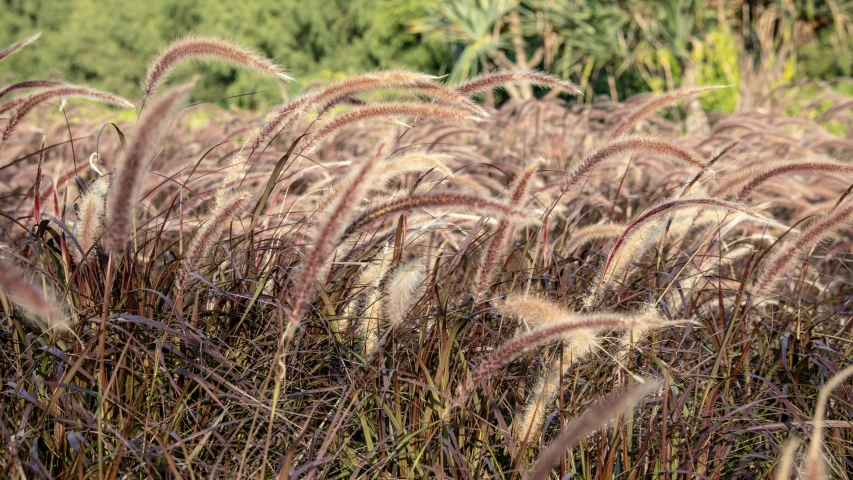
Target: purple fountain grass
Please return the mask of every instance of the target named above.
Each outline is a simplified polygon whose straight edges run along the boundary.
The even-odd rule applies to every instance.
[[[662,139],[644,136],[630,136],[617,138],[609,141],[588,153],[570,168],[569,175],[563,190],[567,192],[599,164],[606,159],[619,154],[636,151],[643,151],[660,155],[682,164],[695,167],[704,170],[708,169],[706,164],[693,152]]]
[[[515,223],[510,218],[504,217],[499,222],[493,234],[488,241],[484,252],[481,256],[478,268],[475,275],[473,292],[474,302],[478,302],[481,295],[485,292],[496,276],[496,268],[506,257],[512,237],[515,232]],[[539,166],[548,161],[540,157],[529,164],[522,173],[518,175],[511,187],[510,194],[507,204],[513,208],[522,207],[528,196],[530,183]]]
[[[377,169],[377,157],[370,157],[345,182],[337,192],[336,196],[331,200],[314,226],[313,244],[308,250],[294,279],[290,291],[292,300],[291,305],[290,325],[294,328],[298,326],[316,290],[318,277],[323,270],[328,258],[344,233],[357,205],[372,184],[372,179]],[[283,304],[288,290],[284,290],[281,299]]]
[[[354,220],[346,232],[355,232],[370,223],[381,218],[396,214],[424,208],[451,207],[464,207],[503,217],[524,218],[528,213],[521,209],[510,207],[501,202],[473,195],[449,193],[426,193],[424,194],[416,194],[393,200],[367,210]]]
[[[615,394],[610,394],[603,400],[588,410],[580,417],[563,428],[562,432],[537,459],[534,467],[528,478],[532,480],[544,480],[550,478],[551,471],[565,453],[569,449],[593,432],[603,427],[619,415],[633,407],[643,399],[657,390],[661,387],[661,382],[656,380],[648,380],[643,383],[628,387]]]
[[[452,88],[437,82],[429,80],[415,80],[410,88],[412,92],[433,98],[441,102],[453,105],[462,106],[478,117],[487,118],[491,116],[481,106],[469,99],[469,97]]]
[[[711,86],[677,91],[657,96],[634,111],[629,114],[623,121],[619,123],[609,138],[614,139],[623,135],[631,127],[656,111],[679,101],[701,93],[728,87],[726,86]]]
[[[783,175],[795,175],[816,176],[846,174],[853,174],[853,166],[842,162],[827,158],[810,159],[789,161],[778,164],[767,165],[762,162],[757,162],[747,167],[733,176],[718,187],[710,194],[714,197],[731,198],[739,201],[744,199],[760,185],[776,177]]]
[[[817,405],[814,416],[808,454],[806,458],[805,472],[804,478],[807,480],[822,480],[827,477],[824,473],[825,468],[822,454],[823,442],[823,426],[825,419],[826,410],[830,394],[846,380],[853,375],[853,365],[845,368],[831,377],[820,390],[817,400]]]
[[[540,326],[560,321],[573,313],[566,310],[549,301],[544,298],[523,294],[511,294],[502,302],[496,303],[495,307],[500,314],[507,316],[515,317],[533,322],[535,325]]]
[[[35,79],[33,80],[27,80],[15,83],[12,84],[4,88],[0,89],[0,98],[8,94],[13,91],[20,89],[39,88],[49,88],[67,85],[65,82],[45,79]],[[0,110],[1,113],[6,110]]]
[[[313,134],[307,139],[305,149],[310,152],[315,148],[318,142],[340,129],[361,121],[376,119],[388,119],[396,117],[405,117],[416,118],[422,121],[449,121],[476,120],[468,111],[454,107],[438,104],[396,102],[368,105],[354,108],[328,120]]]
[[[15,303],[27,310],[35,313],[40,316],[36,326],[44,330],[57,330],[64,331],[68,329],[67,321],[59,305],[53,301],[47,300],[40,289],[28,282],[22,280],[26,278],[26,274],[17,267],[6,260],[0,259],[0,290],[8,296]]]
[[[72,168],[68,171],[57,178],[52,179],[57,189],[62,187],[69,181],[77,176],[81,171],[85,170],[88,165],[84,163],[78,164],[76,169]],[[53,192],[54,187],[52,184],[50,188],[44,189],[39,196],[40,207],[44,205]],[[26,214],[34,217],[35,212],[31,210]]]
[[[118,162],[117,172],[111,187],[107,212],[107,223],[108,231],[105,244],[106,249],[111,252],[120,252],[127,243],[133,221],[133,208],[137,202],[139,189],[145,172],[150,162],[150,154],[155,145],[156,138],[168,119],[183,103],[191,89],[191,85],[183,85],[171,89],[162,94],[140,119],[133,136],[123,152],[123,158]]]
[[[373,264],[364,269],[356,284],[364,288],[360,296],[362,309],[356,318],[355,330],[358,336],[363,339],[363,353],[368,356],[373,352],[379,339],[378,335],[381,305],[380,298],[380,284],[385,277],[388,261],[386,260],[387,248],[385,248],[378,264]]]
[[[777,480],[791,480],[795,461],[794,458],[800,445],[799,439],[791,435],[786,441],[783,447],[781,454],[778,459],[776,474],[774,478]]]
[[[423,154],[415,153],[389,159],[381,163],[377,172],[377,176],[382,182],[386,182],[396,176],[412,172],[417,172],[431,170],[436,170],[442,173],[446,177],[453,177],[452,170],[447,167],[446,163],[451,160],[455,159],[455,157],[441,153],[435,154]]]
[[[423,291],[423,284],[426,274],[426,270],[421,259],[413,259],[397,267],[390,273],[385,284],[385,297],[382,304],[384,313],[393,329],[401,325],[406,315],[411,309],[414,303],[421,295]]]
[[[47,101],[60,98],[80,98],[126,108],[134,108],[134,105],[129,101],[121,97],[108,93],[86,87],[71,85],[70,84],[32,93],[18,99],[17,109],[10,119],[2,137],[2,141],[7,140],[21,119],[34,108],[40,104]]]
[[[369,73],[344,79],[315,91],[304,93],[289,103],[271,111],[268,115],[268,119],[259,131],[255,144],[257,148],[263,140],[283,129],[291,121],[303,114],[315,108],[322,110],[353,95],[377,89],[398,87],[409,88],[418,82],[426,84],[433,82],[436,77],[422,73],[405,71],[390,70]]]
[[[455,402],[456,405],[463,405],[467,398],[479,384],[500,368],[526,351],[553,340],[563,338],[575,331],[582,330],[618,330],[679,325],[684,322],[666,321],[654,316],[634,316],[605,313],[595,313],[593,314],[575,314],[517,336],[501,344],[477,370],[466,383],[461,386]]]
[[[759,219],[759,216],[740,204],[713,198],[688,198],[669,201],[649,209],[639,215],[627,225],[622,233],[617,239],[613,248],[608,256],[601,274],[600,285],[596,286],[596,290],[602,285],[609,285],[616,275],[621,273],[621,269],[609,270],[615,259],[622,254],[622,247],[626,242],[639,227],[648,225],[652,222],[656,221],[668,213],[688,208],[705,207],[723,208],[728,211],[737,211]],[[633,257],[637,249],[628,249],[632,253],[627,257]],[[644,244],[649,239],[641,237],[640,241]],[[642,231],[639,233],[651,233]]]
[[[149,97],[167,80],[173,69],[184,63],[192,61],[209,60],[222,62],[231,66],[244,68],[260,75],[286,81],[293,80],[275,63],[258,55],[250,50],[230,42],[211,36],[190,35],[179,39],[169,45],[152,61],[142,85],[145,97]]]
[[[567,252],[572,252],[585,244],[608,239],[614,239],[619,237],[625,229],[626,225],[618,223],[602,223],[604,224],[590,225],[581,228],[573,232],[569,240],[564,249]]]
[[[175,297],[182,295],[195,279],[191,277],[191,274],[198,272],[201,262],[210,250],[214,246],[225,229],[246,204],[248,195],[245,191],[228,198],[217,198],[217,203],[206,222],[198,229],[184,252],[184,257],[175,287]]]
[[[756,294],[760,294],[772,288],[782,280],[783,275],[792,272],[797,264],[811,251],[821,243],[829,238],[850,227],[853,222],[853,202],[848,201],[810,224],[799,233],[776,249],[763,263],[763,267],[755,281],[752,291]]]
[[[9,100],[7,103],[0,104],[0,115],[10,110],[15,108],[23,103],[25,99],[24,97],[20,97]]]
[[[16,42],[2,50],[0,50],[0,61],[30,44],[37,40],[41,35],[41,33],[36,33],[36,34]]]
[[[737,146],[740,142],[736,140],[728,143],[722,147],[713,152],[705,165],[706,169],[710,169],[713,165]],[[690,193],[693,186],[701,177],[706,170],[702,170],[697,173],[685,186],[680,196],[683,197]]]
[[[560,380],[573,364],[594,350],[600,348],[600,340],[597,329],[581,329],[572,331],[560,339],[565,343],[559,357],[548,363],[541,378],[532,389],[527,403],[524,407],[519,419],[512,426],[518,441],[527,441],[539,432],[545,419],[545,410],[559,392]],[[558,306],[544,298],[534,296],[513,294],[503,302],[495,305],[496,309],[503,315],[518,317],[526,321],[530,328],[535,329],[559,323],[574,317],[575,313]]]
[[[535,70],[498,70],[498,71],[482,74],[471,79],[455,87],[456,91],[467,96],[471,96],[510,83],[516,83],[523,82],[537,86],[561,91],[573,95],[581,95],[583,94],[579,87],[570,82],[562,80],[554,76]]]
[[[516,413],[517,419],[513,421],[512,428],[516,442],[526,443],[535,438],[541,431],[546,415],[548,406],[553,403],[559,392],[560,383],[563,376],[569,369],[571,362],[566,360],[561,366],[559,353],[555,359],[544,366],[542,374],[530,389],[527,402],[521,411]]]
[[[97,179],[91,183],[80,199],[77,206],[77,221],[74,226],[73,233],[82,251],[76,248],[72,249],[72,255],[78,263],[83,261],[91,255],[104,233],[105,207],[105,198],[109,188],[108,177],[104,176]]]

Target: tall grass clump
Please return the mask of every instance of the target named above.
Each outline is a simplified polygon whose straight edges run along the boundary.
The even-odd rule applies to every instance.
[[[494,278],[497,264],[503,261],[509,248],[509,244],[515,232],[515,222],[510,218],[505,217],[500,220],[492,236],[486,244],[485,251],[481,256],[480,262],[476,274],[473,294],[476,302],[485,291]],[[511,187],[507,201],[508,206],[515,208],[523,207],[528,195],[531,182],[536,171],[540,165],[549,163],[544,159],[540,158],[531,162],[514,181]]]
[[[282,69],[244,47],[206,37],[184,37],[156,57],[142,83],[145,108],[132,120],[103,105],[63,101],[77,94],[130,107],[121,98],[41,77],[0,86],[7,137],[0,152],[0,477],[23,478],[675,478],[783,478],[798,470],[803,478],[843,477],[853,463],[849,429],[853,392],[846,384],[853,357],[850,314],[853,279],[849,153],[853,151],[851,103],[838,83],[779,85],[754,108],[743,105],[736,113],[696,112],[695,96],[713,88],[679,90],[620,103],[598,97],[581,102],[558,96],[602,80],[568,68],[565,79],[530,70],[491,70],[457,85],[427,73],[383,69],[312,85],[263,115],[203,102],[184,108],[191,86],[165,87],[172,71],[189,61],[217,61],[284,82]],[[510,17],[494,34],[523,51],[528,34]],[[685,99],[708,128],[659,110]],[[475,99],[502,86],[512,94],[502,103]],[[556,90],[537,100],[529,86]],[[545,48],[532,55],[560,64]],[[539,24],[550,43],[548,15]],[[775,23],[766,11],[755,21]]]

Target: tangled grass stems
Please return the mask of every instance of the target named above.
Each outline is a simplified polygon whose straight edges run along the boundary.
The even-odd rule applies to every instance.
[[[577,330],[596,330],[607,329],[614,330],[661,327],[665,326],[680,325],[684,322],[662,320],[653,316],[635,316],[600,313],[594,314],[578,314],[565,317],[560,320],[532,330],[505,342],[473,373],[468,381],[461,385],[453,405],[462,406],[476,387],[500,368],[524,352],[555,339],[562,338]]]
[[[646,380],[646,381],[624,389],[618,393],[609,395],[577,419],[564,427],[560,436],[551,443],[546,451],[540,455],[528,477],[532,480],[543,480],[549,478],[551,471],[565,451],[596,430],[602,428],[615,417],[632,408],[644,398],[650,395],[661,387],[662,382],[654,380]]]
[[[499,262],[503,261],[509,249],[509,243],[512,239],[516,225],[509,217],[503,217],[499,222],[493,234],[486,244],[485,251],[481,256],[478,268],[475,275],[473,294],[475,304],[495,277],[495,270]],[[515,180],[511,187],[507,205],[514,208],[522,207],[527,197],[532,179],[539,166],[549,162],[541,157],[529,163],[529,164]]]

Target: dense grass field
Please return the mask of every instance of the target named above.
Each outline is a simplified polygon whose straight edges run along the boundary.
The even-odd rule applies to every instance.
[[[285,83],[290,78],[276,65],[234,44],[194,36],[172,45],[153,61],[138,98],[130,100],[75,85],[37,80],[0,88],[0,375],[0,476],[12,478],[792,478],[848,478],[853,470],[853,346],[851,342],[853,187],[851,99],[820,83],[778,87],[760,110],[728,114],[703,112],[694,101],[711,88],[635,97],[618,104],[601,98],[578,100],[574,85],[533,71],[497,71],[454,86],[415,71],[377,71],[313,87],[264,115],[190,101],[192,85],[167,82],[173,67],[195,60],[217,60]],[[507,84],[536,85],[542,99],[495,105],[493,91]],[[38,47],[18,44],[0,52],[0,60]]]

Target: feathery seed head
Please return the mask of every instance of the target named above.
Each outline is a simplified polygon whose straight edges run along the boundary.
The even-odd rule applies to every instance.
[[[107,212],[108,233],[105,244],[108,251],[117,252],[123,249],[129,237],[133,218],[133,208],[137,202],[139,189],[145,172],[149,165],[157,136],[170,116],[181,106],[189,93],[191,84],[172,88],[163,93],[143,114],[132,137],[123,153],[123,157],[119,162],[109,197]]]
[[[397,267],[390,275],[385,285],[386,295],[384,301],[385,314],[390,322],[391,328],[395,328],[400,325],[416,300],[421,296],[423,289],[423,282],[427,271],[421,260],[414,259]]]
[[[142,85],[143,90],[146,98],[150,96],[167,80],[173,69],[183,63],[191,61],[211,60],[221,62],[232,66],[245,68],[255,73],[283,81],[293,80],[280,67],[273,62],[258,55],[250,50],[227,41],[211,36],[190,35],[179,39],[168,46],[152,61]]]
[[[571,95],[583,95],[582,90],[572,83],[542,72],[534,70],[498,70],[498,71],[482,74],[456,86],[456,90],[460,93],[464,95],[470,96],[511,83],[516,83],[525,82],[536,86],[558,90]]]
[[[81,197],[77,206],[77,220],[73,228],[73,232],[81,249],[73,248],[71,253],[77,263],[91,256],[97,243],[101,238],[104,232],[105,206],[105,199],[108,189],[108,178],[104,176],[97,179],[89,185],[86,191]]]
[[[37,40],[41,34],[40,32],[14,43],[11,45],[0,51],[0,61],[30,44]]]

